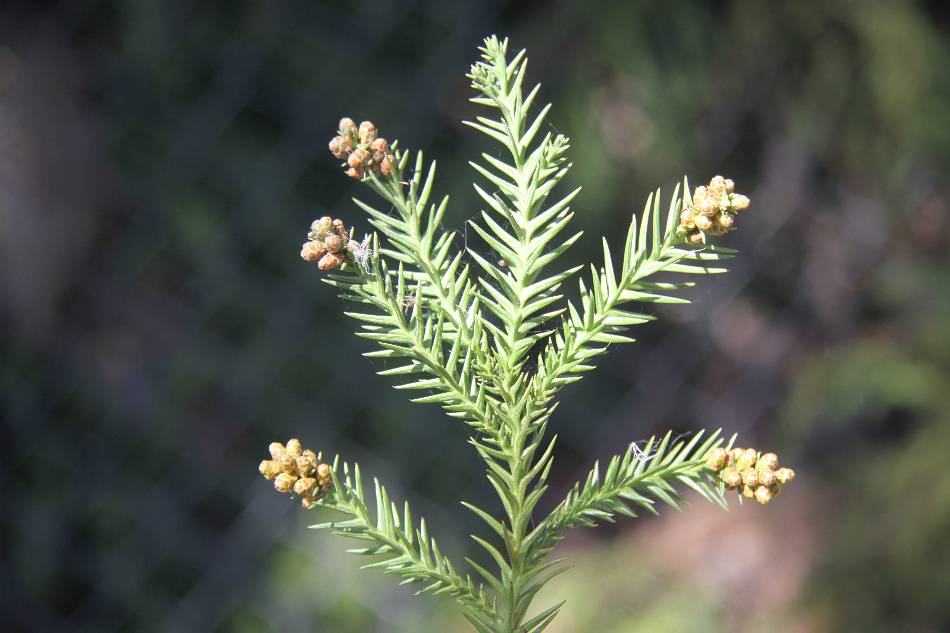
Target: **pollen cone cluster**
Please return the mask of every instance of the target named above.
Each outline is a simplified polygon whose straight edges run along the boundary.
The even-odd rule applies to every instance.
[[[720,447],[709,452],[707,459],[707,467],[716,473],[726,488],[739,490],[744,497],[753,498],[761,504],[766,504],[781,492],[782,486],[791,482],[795,476],[794,470],[786,467],[778,468],[778,456],[774,453],[761,453],[753,449],[734,448],[730,452]]]
[[[356,240],[351,240],[342,220],[338,219],[332,219],[327,215],[311,223],[311,229],[308,235],[309,240],[303,244],[300,256],[306,261],[318,261],[318,267],[323,271],[335,269],[351,259],[360,249],[361,245]]]
[[[303,507],[309,508],[331,488],[332,484],[331,468],[328,464],[320,462],[318,455],[311,450],[303,450],[300,441],[294,438],[287,441],[286,445],[276,442],[269,444],[271,459],[262,461],[259,466],[259,471],[265,478],[274,482],[274,486],[277,491],[300,496]]]
[[[696,187],[691,200],[684,202],[680,218],[679,232],[685,235],[687,242],[694,244],[703,243],[706,236],[722,236],[735,224],[735,214],[748,208],[750,201],[748,197],[734,192],[734,181],[718,175],[713,177],[708,185]]]
[[[354,178],[364,178],[369,174],[391,176],[396,159],[386,139],[378,137],[375,125],[369,121],[364,121],[357,126],[352,119],[345,117],[340,120],[338,134],[329,143],[330,152],[337,158],[345,161],[346,174]]]

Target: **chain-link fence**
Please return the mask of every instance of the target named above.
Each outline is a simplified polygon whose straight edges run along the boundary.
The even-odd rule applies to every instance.
[[[867,320],[863,279],[895,247],[887,201],[894,192],[923,192],[905,208],[929,204],[944,184],[913,146],[896,148],[921,168],[890,183],[869,182],[876,166],[810,141],[793,117],[828,115],[823,127],[847,133],[850,102],[868,89],[857,79],[826,112],[804,97],[785,108],[789,81],[832,81],[865,58],[859,49],[826,53],[840,67],[824,73],[817,48],[797,49],[798,40],[833,44],[835,37],[736,2],[714,15],[699,7],[606,8],[595,16],[574,3],[428,2],[155,3],[138,1],[16,4],[0,10],[0,203],[4,262],[4,395],[2,620],[7,631],[334,631],[435,630],[445,621],[434,601],[411,603],[384,578],[360,573],[329,534],[303,532],[308,519],[256,475],[268,442],[298,435],[305,444],[357,460],[426,516],[447,550],[459,559],[478,523],[458,506],[460,498],[493,504],[477,459],[464,442],[466,431],[431,407],[410,405],[373,372],[383,365],[360,357],[370,346],[354,337],[330,289],[296,255],[311,218],[331,212],[359,226],[363,219],[347,197],[367,194],[340,174],[325,148],[339,115],[373,119],[385,135],[440,157],[441,189],[453,192],[452,226],[477,209],[464,159],[488,148],[458,125],[471,111],[464,74],[483,34],[506,31],[531,53],[531,72],[556,107],[550,126],[575,138],[576,180],[588,186],[577,211],[589,235],[570,257],[578,262],[595,255],[599,232],[615,238],[652,186],[673,183],[685,168],[698,180],[728,168],[756,205],[730,243],[744,252],[727,276],[703,282],[690,306],[661,311],[666,320],[636,333],[641,342],[610,357],[593,379],[569,390],[552,425],[560,438],[555,488],[565,489],[592,460],[670,426],[682,432],[717,426],[767,440],[797,361],[815,347],[851,338]],[[736,42],[695,47],[695,35],[715,16]],[[757,56],[756,27],[773,28],[780,50]],[[884,142],[903,141],[902,130],[891,130]],[[801,452],[822,438],[808,434]]]

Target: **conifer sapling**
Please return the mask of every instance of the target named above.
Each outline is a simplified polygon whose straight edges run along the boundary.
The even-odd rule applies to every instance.
[[[619,263],[603,240],[603,261],[592,266],[586,282],[580,267],[558,268],[558,260],[582,235],[571,228],[571,203],[579,189],[557,198],[551,194],[570,168],[567,137],[540,132],[550,105],[534,109],[539,87],[524,89],[527,60],[523,50],[509,59],[506,40],[488,37],[468,76],[476,93],[471,100],[487,111],[467,124],[499,144],[505,159],[486,153],[472,166],[481,179],[473,186],[485,209],[468,224],[495,254],[490,258],[459,245],[457,233],[441,229],[448,198],[434,197],[435,164],[380,137],[373,122],[343,118],[328,148],[348,176],[359,180],[383,200],[381,208],[355,199],[375,231],[359,242],[342,220],[325,216],[314,221],[300,256],[327,274],[326,281],[359,310],[346,313],[360,323],[359,335],[378,344],[367,356],[385,359],[389,366],[379,374],[395,379],[397,388],[416,392],[413,402],[438,405],[470,429],[469,441],[485,462],[487,478],[504,508],[500,516],[464,502],[487,525],[486,535],[473,537],[496,564],[491,570],[470,559],[466,574],[440,551],[424,520],[412,517],[408,503],[398,505],[375,478],[368,487],[358,465],[303,448],[297,438],[269,445],[270,459],[260,462],[260,473],[280,492],[297,496],[305,508],[337,513],[317,526],[363,543],[356,553],[379,558],[369,565],[421,585],[420,592],[453,597],[479,633],[538,633],[555,618],[562,603],[531,609],[536,592],[563,568],[549,555],[568,529],[635,515],[639,508],[656,514],[658,502],[677,507],[686,488],[723,507],[727,490],[766,505],[795,477],[773,454],[735,447],[717,431],[674,442],[670,434],[630,446],[603,466],[596,463],[546,517],[534,516],[553,462],[554,438],[546,435],[560,389],[582,378],[611,345],[632,342],[628,330],[655,318],[635,309],[638,303],[686,303],[676,292],[695,285],[688,277],[726,272],[718,264],[736,253],[712,242],[736,228],[737,216],[749,207],[749,198],[735,191],[735,182],[718,175],[691,193],[687,180],[675,190],[664,212],[659,189],[649,196],[640,218],[632,216]],[[561,287],[578,274],[579,298],[566,300]]]

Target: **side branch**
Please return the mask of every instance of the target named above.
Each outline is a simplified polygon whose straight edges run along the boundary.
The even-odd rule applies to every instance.
[[[652,437],[642,449],[631,443],[624,455],[612,457],[602,476],[599,463],[594,465],[583,484],[577,483],[562,502],[529,534],[527,540],[532,559],[543,560],[567,530],[578,525],[593,527],[602,521],[613,522],[615,515],[637,517],[632,505],[657,515],[656,500],[661,501],[677,509],[680,496],[675,485],[681,484],[697,492],[707,500],[725,507],[723,491],[705,464],[707,454],[724,442],[717,430],[701,443],[703,432],[699,433],[689,441],[671,442],[670,432],[659,442]]]
[[[369,256],[366,267],[361,266],[331,276],[326,282],[339,288],[342,298],[357,301],[376,309],[371,312],[345,312],[363,323],[359,336],[376,341],[383,349],[365,355],[393,359],[406,358],[410,363],[381,371],[379,375],[394,376],[427,374],[430,378],[419,378],[397,385],[397,389],[428,390],[433,392],[412,401],[442,404],[450,416],[461,418],[480,431],[490,431],[497,426],[491,399],[482,380],[476,375],[476,352],[459,338],[446,345],[444,314],[423,312],[417,304],[407,313],[405,306],[409,296],[406,277],[402,266],[396,271],[389,271],[385,261],[378,255],[374,243],[373,253]],[[474,320],[473,332],[479,334],[480,320]]]
[[[460,602],[465,610],[466,616],[485,627],[490,627],[497,617],[495,600],[481,584],[477,584],[467,575],[460,575],[446,556],[442,554],[435,539],[429,535],[424,518],[415,526],[407,502],[401,512],[384,487],[374,478],[375,512],[371,513],[364,494],[359,466],[343,463],[341,477],[333,470],[333,489],[328,495],[316,503],[316,507],[332,509],[351,517],[342,521],[333,521],[312,525],[313,529],[329,529],[344,537],[365,542],[365,546],[347,551],[358,555],[379,556],[380,560],[367,564],[364,568],[379,569],[404,579],[404,583],[425,583],[424,587],[417,592],[451,596]]]

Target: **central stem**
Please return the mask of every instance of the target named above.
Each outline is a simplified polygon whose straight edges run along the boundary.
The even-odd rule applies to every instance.
[[[525,425],[519,423],[518,430],[513,434],[508,459],[508,467],[511,478],[511,486],[509,492],[511,499],[511,507],[508,518],[511,535],[508,545],[509,562],[511,567],[510,577],[505,584],[506,595],[504,596],[506,604],[504,628],[499,633],[518,633],[527,604],[521,604],[522,576],[524,572],[525,553],[524,547],[527,525],[527,520],[523,515],[525,510],[524,506],[527,484],[524,480],[526,472],[525,465],[521,459],[526,439]]]

